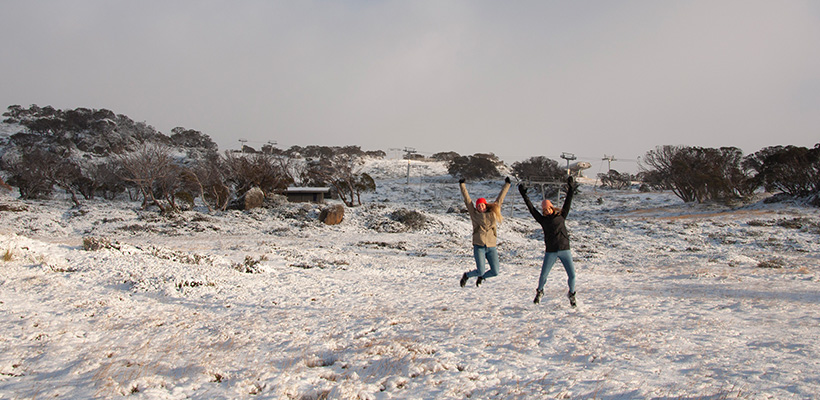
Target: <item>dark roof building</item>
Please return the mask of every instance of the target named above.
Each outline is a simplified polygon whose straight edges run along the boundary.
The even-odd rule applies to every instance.
[[[289,202],[304,202],[323,203],[326,194],[330,193],[330,188],[316,187],[288,187],[285,193]]]

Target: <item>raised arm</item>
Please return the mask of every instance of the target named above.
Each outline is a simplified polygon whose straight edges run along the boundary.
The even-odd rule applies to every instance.
[[[520,193],[529,211],[533,217],[537,220],[539,220],[540,215],[536,209],[535,209],[527,195],[527,190],[523,184],[519,184],[518,187]]]
[[[504,186],[502,188],[495,202],[501,206],[506,195],[511,185],[511,181],[509,177],[506,177]]]
[[[467,206],[468,210],[472,209],[474,207],[471,200],[466,188],[465,180],[463,178],[459,180],[459,184],[462,196],[466,206]]]
[[[568,189],[566,198],[562,207],[561,214],[565,219],[569,213],[571,205],[572,200],[576,191],[577,192],[578,184],[571,175],[567,180]]]

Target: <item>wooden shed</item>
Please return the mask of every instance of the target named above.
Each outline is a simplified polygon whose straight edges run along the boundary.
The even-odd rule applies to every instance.
[[[288,187],[285,194],[289,202],[304,202],[323,203],[326,194],[330,193],[330,188],[316,187]]]

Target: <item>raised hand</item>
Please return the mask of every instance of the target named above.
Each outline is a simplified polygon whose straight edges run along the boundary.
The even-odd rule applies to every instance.
[[[574,192],[577,191],[578,185],[578,184],[572,176],[569,176],[567,180],[567,184],[570,190]]]

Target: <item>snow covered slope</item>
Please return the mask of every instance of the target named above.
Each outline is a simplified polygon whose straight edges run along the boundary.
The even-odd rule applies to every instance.
[[[290,204],[277,209],[209,214],[200,209],[169,218],[138,209],[139,203],[91,201],[76,209],[65,199],[22,203],[6,192],[0,198],[0,398],[106,398],[122,396],[152,399],[274,398],[293,399],[346,398],[379,399],[410,398],[811,398],[820,392],[820,259],[820,216],[817,209],[787,204],[757,204],[739,209],[686,205],[670,194],[609,191],[583,185],[568,220],[578,276],[578,309],[571,309],[566,298],[566,275],[559,265],[553,269],[542,304],[532,304],[544,247],[539,227],[526,212],[516,189],[509,192],[498,237],[502,274],[478,287],[457,285],[462,273],[473,268],[469,223],[456,184],[441,163],[412,164],[408,185],[406,161],[382,160],[363,166],[377,181],[378,190],[365,196],[363,207],[347,208],[344,223],[330,227],[317,222],[320,205]],[[413,230],[390,216],[401,209],[420,212],[427,219],[423,229]],[[467,184],[472,197],[495,198],[503,181]]]

